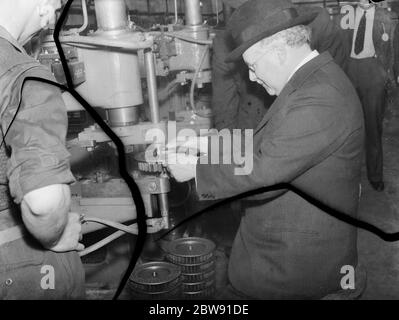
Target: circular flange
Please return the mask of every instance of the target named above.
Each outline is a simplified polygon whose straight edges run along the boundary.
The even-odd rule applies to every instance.
[[[183,293],[190,292],[198,292],[210,287],[215,286],[215,281],[214,277],[212,278],[206,280],[206,281],[195,283],[182,283],[182,289]]]
[[[203,263],[207,261],[213,257],[213,252],[216,246],[213,242],[207,239],[195,237],[189,237],[187,238],[182,238],[174,240],[169,243],[167,248],[168,254],[167,256],[170,261],[176,264],[183,265],[193,265]]]
[[[135,290],[131,288],[130,292],[133,298],[137,299],[138,300],[173,300],[180,299],[182,294],[181,289],[181,285],[179,284],[178,286],[169,291],[164,292],[160,293],[146,293],[135,291]]]
[[[211,278],[214,278],[215,276],[215,270],[212,269],[212,270],[206,272],[193,274],[182,274],[181,276],[182,282],[187,283],[196,283],[204,281],[206,281]]]
[[[182,265],[180,266],[181,270],[182,273],[187,274],[193,274],[206,272],[212,269],[212,271],[215,267],[215,259],[212,259],[202,264],[188,265]]]
[[[162,173],[163,169],[162,161],[158,161],[155,155],[154,159],[150,160],[150,158],[146,158],[145,152],[141,152],[137,154],[134,157],[138,164],[138,169],[143,172],[158,173]]]
[[[135,268],[135,269],[130,277],[130,284],[133,290],[145,293],[163,293],[168,291],[177,286],[180,280],[180,276],[181,272],[179,267],[167,262],[150,262],[142,264]]]
[[[191,300],[200,299],[209,298],[213,297],[216,291],[215,286],[212,286],[197,292],[183,292],[182,295],[183,300]]]

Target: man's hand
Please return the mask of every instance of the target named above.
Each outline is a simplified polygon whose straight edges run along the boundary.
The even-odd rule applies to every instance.
[[[195,178],[196,174],[196,168],[198,157],[194,156],[190,154],[186,154],[180,153],[174,154],[168,153],[168,167],[169,171],[174,178],[179,182],[185,182]],[[169,161],[169,160],[173,158],[173,161]]]
[[[208,152],[208,137],[206,136],[195,137],[189,136],[191,137],[185,137],[185,139],[181,141],[175,139],[171,141],[167,144],[167,150],[171,151],[172,152],[179,152],[179,150],[181,150],[186,151],[183,149],[188,149],[197,151],[198,152],[203,154],[207,154]]]
[[[82,238],[82,226],[79,214],[74,212],[68,212],[68,220],[60,239],[55,246],[48,248],[49,250],[57,252],[77,251],[81,251],[84,249],[84,245],[79,242]]]
[[[47,249],[57,247],[63,237],[67,234],[71,236],[76,233],[78,234],[77,226],[75,225],[76,217],[76,213],[71,216],[70,212],[71,196],[69,186],[64,184],[55,184],[30,191],[25,195],[21,203],[21,207],[22,217],[24,224],[31,234]],[[62,240],[62,247],[65,247],[65,240]],[[72,247],[69,244],[68,250]],[[68,230],[64,229],[68,226]]]

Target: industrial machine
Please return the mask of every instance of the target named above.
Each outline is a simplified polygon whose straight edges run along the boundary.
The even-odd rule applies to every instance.
[[[209,85],[211,81],[210,51],[212,42],[211,28],[202,20],[200,0],[185,0],[185,21],[176,19],[172,24],[155,26],[149,30],[143,30],[131,20],[124,0],[83,0],[78,2],[82,9],[83,25],[78,28],[63,27],[59,38],[73,84],[73,89],[92,106],[124,144],[128,170],[138,186],[144,203],[147,219],[147,233],[153,234],[168,230],[176,219],[171,216],[168,195],[171,190],[170,178],[166,169],[156,156],[150,159],[145,152],[148,146],[155,144],[161,150],[169,137],[181,129],[190,128],[199,133],[199,129],[210,129],[212,125]],[[83,159],[93,165],[88,172],[73,171],[78,181],[72,187],[72,210],[83,213],[86,221],[99,223],[84,225],[84,233],[100,230],[105,225],[122,229],[85,250],[82,257],[99,249],[126,233],[137,234],[136,209],[130,190],[118,172],[116,148],[110,137],[90,118],[84,108],[66,91],[63,95],[68,109],[70,126],[68,144],[72,154],[72,168],[74,161],[74,150],[79,150],[78,162]],[[44,40],[37,58],[51,69],[58,82],[67,85],[67,78],[52,33],[49,33]],[[89,27],[89,8],[94,8],[96,27],[93,31]],[[162,260],[160,256],[148,250],[147,260]],[[130,222],[130,226],[121,227],[120,223]],[[154,239],[149,237],[149,243]]]
[[[83,17],[83,24],[77,28],[65,23],[59,36],[74,90],[91,105],[123,143],[126,157],[127,170],[138,186],[144,203],[147,220],[147,234],[159,234],[169,230],[180,220],[176,215],[177,210],[171,210],[190,198],[191,189],[176,185],[170,177],[160,157],[165,143],[186,128],[199,134],[201,129],[210,129],[212,125],[212,113],[210,107],[211,53],[214,30],[203,19],[200,0],[184,0],[184,17],[179,19],[176,0],[174,21],[145,28],[136,23],[129,13],[125,0],[74,0],[74,8],[78,7],[78,15]],[[69,130],[68,145],[72,154],[72,169],[78,181],[72,187],[72,210],[85,214],[85,221],[97,223],[84,225],[84,232],[89,236],[107,225],[120,230],[99,240],[96,235],[81,256],[86,256],[106,246],[110,249],[102,263],[94,263],[96,259],[86,260],[86,279],[96,287],[112,288],[117,284],[128,262],[130,239],[116,240],[126,234],[138,234],[136,209],[131,192],[119,173],[117,148],[110,138],[71,94],[64,92],[63,96],[69,112]],[[155,244],[155,238],[149,236],[139,264],[131,276],[130,288],[134,298],[154,298],[158,299],[181,298],[188,299],[209,297],[215,292],[215,246],[210,240],[192,237],[181,238],[181,234],[171,233],[166,244]],[[45,37],[37,56],[38,60],[50,68],[60,84],[69,84],[52,32]],[[125,259],[117,269],[113,263]],[[110,281],[105,284],[101,281],[105,278]],[[82,169],[81,162],[86,162],[86,166]],[[147,149],[151,144],[155,149]],[[292,1],[299,5],[301,1]]]

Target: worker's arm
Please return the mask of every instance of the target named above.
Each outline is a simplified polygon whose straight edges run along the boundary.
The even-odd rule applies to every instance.
[[[345,116],[342,112],[337,112],[335,105],[342,102],[339,93],[334,93],[332,89],[321,85],[312,87],[302,96],[297,97],[286,111],[283,122],[274,125],[274,129],[265,133],[261,131],[257,134],[263,134],[262,139],[257,139],[253,146],[253,150],[239,150],[235,152],[244,152],[253,157],[253,163],[246,164],[247,172],[239,172],[240,166],[233,164],[209,164],[208,158],[200,159],[196,167],[197,192],[202,198],[214,200],[233,196],[261,188],[283,183],[290,183],[307,170],[332,153],[343,143],[350,133],[346,125]],[[210,153],[227,151],[222,149],[216,150],[210,149]],[[223,158],[223,154],[219,153],[219,160]],[[324,96],[320,96],[320,92],[324,92]],[[232,141],[232,146],[236,142]]]
[[[3,112],[1,122],[3,131],[6,135],[4,141],[11,150],[11,154],[7,168],[7,173],[9,180],[10,192],[15,202],[21,205],[23,221],[30,233],[40,241],[44,247],[56,251],[66,251],[79,249],[80,226],[78,214],[69,212],[70,208],[70,192],[68,184],[74,182],[74,178],[70,170],[68,153],[65,146],[65,141],[67,126],[67,114],[59,89],[54,86],[37,81],[29,80],[23,83],[23,77],[30,76],[45,75],[46,71],[36,68],[35,72],[26,73],[15,82],[16,87],[21,87],[20,104],[10,101]]]

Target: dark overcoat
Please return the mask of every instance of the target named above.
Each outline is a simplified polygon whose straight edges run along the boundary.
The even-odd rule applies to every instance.
[[[196,175],[197,191],[201,199],[213,200],[230,197],[251,190],[280,183],[289,183],[329,206],[353,216],[357,214],[364,134],[363,115],[359,99],[351,82],[334,61],[329,53],[325,52],[303,65],[291,78],[255,130],[253,142],[253,170],[247,175],[236,175],[234,170],[243,166],[239,164],[198,164]],[[339,289],[342,277],[341,268],[346,265],[357,266],[356,229],[330,216],[295,193],[286,190],[278,192],[264,193],[248,200],[246,210],[235,239],[229,263],[229,279],[234,287],[249,297],[265,299],[274,298],[318,298]],[[233,139],[233,145],[239,143],[237,139]],[[226,142],[220,152],[228,147]],[[203,163],[208,159],[202,158]]]

